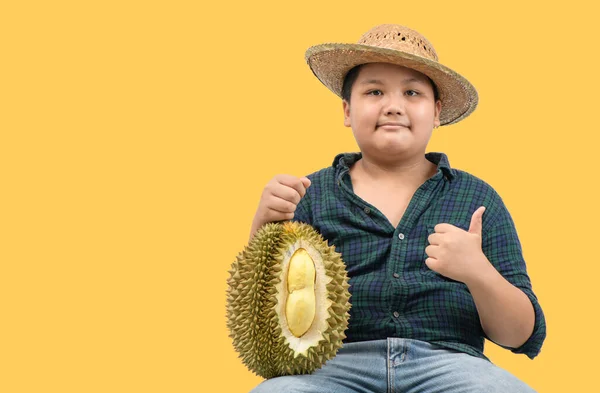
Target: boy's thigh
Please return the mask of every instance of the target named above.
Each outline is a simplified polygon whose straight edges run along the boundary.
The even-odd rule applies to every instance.
[[[343,388],[337,385],[327,378],[316,378],[312,375],[303,375],[299,376],[283,376],[270,379],[264,381],[254,388],[250,393],[271,393],[275,392],[290,393],[314,393],[321,392],[326,393],[347,392]]]
[[[324,364],[321,368],[316,370],[311,374],[275,377],[260,383],[251,393],[279,392],[286,393],[331,393],[386,392],[386,340],[380,340],[374,341],[345,344],[335,357]]]
[[[420,382],[409,392],[432,393],[503,393],[507,392],[514,393],[536,393],[529,386],[507,371],[484,359],[458,352],[442,350],[442,354],[430,359],[426,362],[422,362],[421,366],[411,372],[421,374],[417,377]]]

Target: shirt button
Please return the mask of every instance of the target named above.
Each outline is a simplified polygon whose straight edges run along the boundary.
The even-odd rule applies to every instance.
[[[398,278],[399,278],[399,274],[397,273],[393,273],[393,277]]]
[[[396,311],[394,311],[393,315],[396,319],[397,318],[401,315]]]
[[[402,240],[406,237],[404,235],[403,233],[399,233],[398,236],[399,239]]]
[[[365,213],[368,214],[372,211],[371,210],[369,207],[365,207],[364,210]]]

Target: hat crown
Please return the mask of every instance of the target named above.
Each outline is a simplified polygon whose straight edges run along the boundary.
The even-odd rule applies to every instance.
[[[418,32],[403,26],[391,24],[383,24],[375,27],[366,32],[359,40],[358,44],[371,46],[401,51],[432,60],[438,62],[438,57],[434,48],[428,40]]]

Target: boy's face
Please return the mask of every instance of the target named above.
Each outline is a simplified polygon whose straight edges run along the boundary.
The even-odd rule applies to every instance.
[[[357,143],[364,154],[389,159],[399,155],[424,153],[434,126],[438,126],[441,107],[441,101],[435,102],[433,87],[426,76],[415,70],[387,63],[370,63],[362,66],[351,90],[350,103],[343,101],[344,125],[352,128]]]

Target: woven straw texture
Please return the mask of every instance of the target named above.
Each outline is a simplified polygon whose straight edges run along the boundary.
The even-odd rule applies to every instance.
[[[376,26],[361,37],[357,44],[328,43],[310,47],[305,54],[305,58],[309,66],[317,78],[328,88],[340,97],[344,78],[350,69],[361,64],[380,62],[391,63],[414,69],[426,75],[432,79],[438,88],[442,105],[442,110],[440,114],[440,125],[446,125],[455,123],[463,119],[473,112],[478,102],[477,92],[468,80],[449,68],[439,63],[437,53],[429,41],[419,33],[404,26],[387,24]]]

